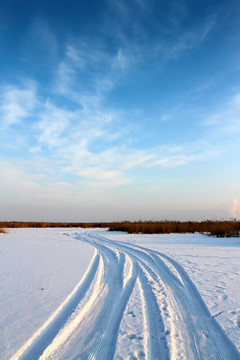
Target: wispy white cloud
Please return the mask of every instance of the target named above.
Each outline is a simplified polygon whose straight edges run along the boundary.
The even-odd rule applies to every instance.
[[[115,52],[110,53],[104,48],[103,44],[93,44],[90,42],[80,40],[66,47],[65,56],[58,65],[57,68],[55,84],[53,91],[63,95],[76,102],[87,111],[92,108],[99,108],[104,100],[107,93],[114,88],[121,79],[130,69],[131,58],[120,46]]]
[[[35,83],[31,81],[27,81],[23,87],[18,87],[11,85],[6,86],[2,89],[2,93],[0,96],[0,120],[2,127],[6,128],[27,118],[31,115],[32,110],[36,104],[37,100],[36,93],[36,87]]]
[[[87,180],[103,183],[105,187],[109,187],[110,186],[115,188],[120,186],[129,184],[130,183],[130,179],[119,170],[115,169],[109,170],[104,168],[100,166],[95,166],[97,167],[91,166],[93,167],[85,167],[84,169],[80,169],[78,172],[79,175]]]
[[[131,173],[131,169],[158,168],[167,168],[186,165],[193,162],[202,161],[213,156],[217,156],[215,152],[204,145],[197,148],[195,144],[184,146],[165,145],[158,147],[149,145],[145,150],[132,145],[131,141],[132,135],[120,134],[111,127],[117,115],[113,112],[105,110],[102,104],[96,109],[90,106],[82,109],[76,101],[76,110],[67,110],[50,100],[42,102],[38,98],[37,110],[33,108],[37,98],[35,87],[28,89],[11,88],[11,92],[7,93],[12,101],[22,106],[17,114],[20,119],[33,116],[35,121],[32,130],[38,141],[37,146],[28,146],[31,156],[41,156],[45,163],[46,169],[51,167],[52,159],[58,159],[58,172],[61,179],[68,175],[76,177],[81,181],[93,183],[97,182],[99,187],[104,186],[114,188],[121,186],[126,186],[137,179]],[[41,147],[50,149],[51,153],[50,160],[43,151]],[[51,178],[57,176],[52,172],[46,170]],[[51,187],[49,180],[47,187]],[[105,144],[102,148],[99,143]],[[113,142],[114,137],[118,142]],[[237,96],[234,102],[238,102]],[[126,125],[122,124],[121,129]],[[115,137],[114,131],[117,132]]]
[[[29,145],[29,151],[31,155],[42,156],[48,165],[49,161],[42,148],[47,148],[51,154],[51,158],[57,159],[63,175],[69,174],[78,177],[80,181],[96,182],[108,186],[116,187],[129,184],[132,180],[131,169],[140,169],[157,167],[166,168],[186,165],[195,161],[202,161],[214,153],[204,148],[196,149],[193,144],[187,148],[183,146],[179,148],[173,145],[159,147],[150,145],[146,149],[137,148],[135,136],[129,133],[127,124],[121,121],[121,133],[114,126],[119,118],[119,111],[106,106],[106,99],[109,92],[117,87],[135,67],[139,65],[144,57],[150,56],[154,53],[155,59],[161,57],[166,59],[178,57],[182,53],[204,41],[214,27],[214,20],[206,22],[200,27],[192,31],[181,33],[169,46],[165,46],[161,39],[156,43],[144,35],[144,31],[136,18],[135,29],[136,41],[128,40],[124,34],[119,37],[115,47],[109,50],[103,42],[92,43],[86,39],[73,40],[66,45],[64,55],[56,65],[55,81],[50,91],[48,101],[37,99],[36,88],[34,84],[28,84],[25,88],[7,87],[1,99],[3,119],[8,126],[26,118],[34,117],[34,123],[31,130],[37,140],[36,146]],[[56,50],[57,44],[56,39],[47,23],[39,20],[35,23],[34,33],[40,37],[42,42],[48,46],[52,45]],[[122,15],[128,11],[126,4],[117,1],[116,6],[121,8]],[[142,0],[135,0],[141,11],[148,5]],[[167,113],[159,121],[171,121],[171,114]],[[72,102],[67,111],[61,103]],[[150,44],[146,43],[146,39],[150,40]],[[39,107],[35,109],[36,102]],[[43,34],[39,33],[43,28]]]
[[[105,151],[92,152],[89,145],[92,140],[90,135],[88,141],[86,136],[84,142],[66,147],[61,150],[61,156],[69,164],[62,169],[66,173],[78,174],[84,179],[105,183],[111,182],[113,186],[118,187],[120,184],[125,185],[130,183],[136,181],[135,176],[131,175],[132,170],[141,169],[160,168],[164,169],[188,165],[188,164],[212,159],[219,155],[219,151],[212,146],[205,144],[188,144],[188,146],[180,146],[168,145],[157,147],[150,147],[144,150],[128,147],[124,140],[119,144]],[[107,136],[107,130],[98,136],[102,137]]]
[[[233,96],[232,101],[233,105],[238,106],[240,107],[240,92],[239,92]]]
[[[74,79],[74,76],[76,73],[74,69],[75,68],[70,67],[67,63],[63,61],[58,66],[57,78],[56,85],[57,92],[64,95],[70,95],[71,93],[71,86]]]
[[[201,24],[195,27],[197,28],[186,29],[185,31],[180,32],[178,36],[172,41],[167,44],[163,42],[158,45],[157,53],[160,55],[162,54],[165,60],[176,59],[180,56],[182,56],[185,52],[195,48],[198,48],[207,38],[214,30],[216,26],[217,22],[215,17],[211,17],[205,20],[206,21]]]
[[[36,45],[38,49],[41,49],[41,55],[47,55],[47,57],[44,57],[45,62],[49,61],[55,58],[58,48],[58,42],[56,36],[46,18],[41,16],[38,16],[33,19],[29,33],[25,40],[25,50],[27,54],[33,50],[34,50]],[[39,54],[39,50],[37,53]],[[31,44],[31,46],[28,45]]]
[[[161,4],[162,12],[154,11],[155,8],[152,1],[134,0],[130,6],[128,1],[121,1],[109,2],[109,6],[111,10],[106,18],[106,23],[105,28],[111,30],[120,45],[128,55],[128,58],[132,60],[132,64],[142,65],[150,60],[153,65],[157,62],[158,66],[163,66],[170,60],[176,60],[192,50],[199,48],[218,27],[218,12],[209,12],[206,16],[202,15],[195,24],[189,19],[191,12],[187,3],[172,2],[168,4]]]
[[[212,130],[215,136],[219,136],[220,135],[226,137],[236,135],[238,136],[240,131],[240,94],[238,91],[231,99],[226,102],[219,105],[219,109],[211,114],[203,120],[202,125],[207,127]]]
[[[79,68],[84,68],[86,65],[86,59],[81,55],[81,51],[78,49],[77,49],[71,45],[69,45],[67,46],[66,55],[66,59],[73,62],[74,65]]]
[[[14,160],[4,160],[0,158],[1,173],[2,173],[0,181],[0,186],[4,191],[4,197],[7,197],[7,200],[15,199],[17,201],[19,197],[23,197],[27,198],[28,195],[34,194],[38,187],[41,182],[51,179],[48,176],[40,172],[34,174],[32,170],[27,168],[26,164],[20,163]]]
[[[44,204],[58,204],[85,207],[86,203],[91,204],[97,204],[98,200],[106,200],[106,193],[112,189],[127,183],[127,179],[125,179],[115,171],[103,171],[102,167],[96,168],[89,168],[82,169],[85,175],[74,184],[57,178],[56,173],[43,174],[40,167],[36,173],[36,164],[32,162],[23,162],[20,164],[14,160],[8,161],[0,159],[0,164],[2,175],[0,179],[0,198],[2,204],[7,203],[16,205],[20,204],[24,201],[24,205],[31,204],[37,201],[37,206]],[[46,164],[47,159],[44,160]]]
[[[70,111],[64,110],[54,105],[47,101],[42,112],[39,116],[39,121],[33,126],[39,133],[38,139],[40,143],[43,143],[49,146],[60,146],[64,140],[66,135],[66,131],[75,114]]]
[[[197,162],[206,160],[216,156],[217,151],[211,151],[203,149],[202,150],[202,151],[196,154],[185,154],[183,148],[183,153],[179,153],[174,155],[163,157],[161,157],[148,165],[151,166],[161,166],[165,168],[169,168],[179,166],[186,165],[193,162]]]

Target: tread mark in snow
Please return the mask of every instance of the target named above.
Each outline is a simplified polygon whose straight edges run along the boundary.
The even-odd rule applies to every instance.
[[[138,277],[142,290],[146,321],[148,332],[144,335],[147,342],[147,354],[138,354],[138,359],[161,360],[173,359],[177,360],[178,356],[190,359],[234,360],[240,358],[238,351],[209,312],[198,291],[181,265],[167,255],[133,244],[110,240],[99,235],[85,232],[76,232],[70,236],[88,243],[95,247],[98,252],[91,264],[85,277],[76,291],[70,295],[61,308],[15,355],[12,359],[32,360],[37,359],[53,359],[110,360],[114,358],[119,329],[125,311]],[[165,330],[166,308],[174,315],[171,320],[173,328],[178,331]],[[160,288],[165,299],[160,307],[156,294],[160,293]],[[176,347],[179,341],[182,345],[181,354]],[[173,344],[170,352],[168,344]]]

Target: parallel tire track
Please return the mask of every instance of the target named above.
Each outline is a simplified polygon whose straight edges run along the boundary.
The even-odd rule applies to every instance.
[[[11,360],[21,359],[22,360],[29,360],[38,359],[41,355],[45,349],[52,341],[59,332],[73,312],[79,303],[83,298],[88,290],[93,280],[98,269],[99,263],[99,253],[94,258],[87,271],[84,277],[79,284],[70,295],[60,306],[55,312],[47,321],[27,342],[12,358]]]
[[[65,302],[59,311],[25,344],[11,360],[21,359],[25,360],[44,359],[54,359],[109,360],[114,359],[120,324],[138,278],[142,289],[142,300],[145,313],[147,331],[144,335],[147,351],[144,358],[149,360],[188,359],[236,360],[240,359],[240,355],[235,347],[227,337],[217,322],[210,314],[198,291],[183,268],[174,260],[164,254],[135,245],[110,240],[94,233],[78,232],[71,235],[77,239],[88,243],[95,247],[97,253],[85,277],[77,289]],[[171,321],[172,331],[166,331],[165,321],[169,321],[162,311],[160,289],[164,289],[164,293],[168,314],[172,314]]]

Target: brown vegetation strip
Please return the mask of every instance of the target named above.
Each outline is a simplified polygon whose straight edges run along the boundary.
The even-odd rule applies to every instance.
[[[64,227],[68,228],[77,227],[87,228],[98,227],[109,227],[111,223],[85,223],[81,222],[77,223],[59,222],[27,222],[7,221],[2,221],[4,222],[0,222],[0,228],[49,228]]]
[[[194,232],[204,233],[217,236],[240,236],[240,221],[210,221],[206,221],[198,222],[187,221],[189,222],[171,221],[160,221],[156,222],[152,221],[125,222],[113,223],[109,228],[110,231],[125,231],[129,233],[157,234],[180,233],[196,233]]]
[[[75,227],[90,228],[94,227],[103,228],[109,228],[109,231],[122,231],[130,233],[157,234],[180,233],[196,233],[194,232],[204,233],[221,237],[240,236],[240,221],[233,220],[229,221],[213,221],[207,220],[201,222],[187,221],[189,222],[171,221],[140,221],[132,222],[128,221],[120,222],[108,222],[86,223],[70,223],[64,222],[60,223],[50,222],[0,222],[0,228],[25,228],[29,227],[36,228],[59,227],[69,227],[67,228]]]

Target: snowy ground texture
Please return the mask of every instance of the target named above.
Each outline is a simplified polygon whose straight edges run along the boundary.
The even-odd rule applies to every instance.
[[[173,359],[217,359],[228,360],[240,359],[240,238],[218,239],[197,234],[175,235],[130,235],[98,229],[12,229],[8,234],[0,236],[1,296],[0,359],[82,359],[109,360],[132,359]]]

